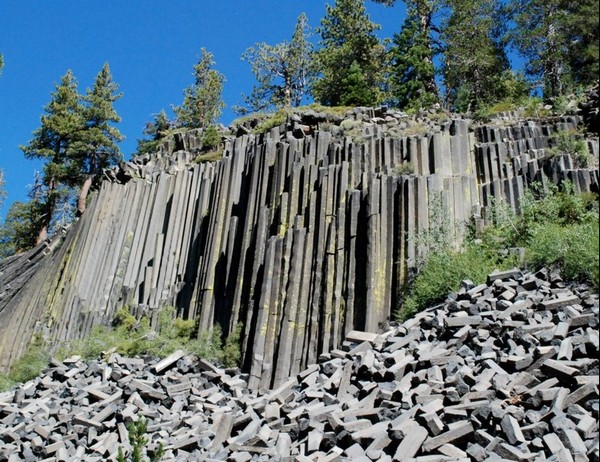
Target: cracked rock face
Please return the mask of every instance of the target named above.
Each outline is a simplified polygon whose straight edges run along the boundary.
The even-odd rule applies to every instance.
[[[179,351],[160,361],[144,358],[124,358],[114,353],[105,361],[83,362],[76,358],[54,363],[38,378],[0,395],[0,461],[93,461],[116,460],[118,448],[129,449],[127,422],[144,417],[148,423],[148,453],[153,453],[161,442],[167,452],[162,460],[399,461],[561,461],[598,460],[598,296],[584,285],[568,284],[549,271],[531,273],[515,270],[491,273],[486,284],[476,285],[466,280],[459,291],[450,295],[445,303],[420,313],[414,318],[383,333],[350,331],[340,349],[321,355],[318,361],[272,390],[252,391],[247,386],[248,376],[236,370],[223,370]]]

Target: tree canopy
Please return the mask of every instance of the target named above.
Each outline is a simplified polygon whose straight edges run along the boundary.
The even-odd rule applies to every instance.
[[[321,25],[317,30],[321,37],[320,44],[321,48],[316,52],[315,61],[319,75],[312,89],[312,94],[317,102],[331,106],[348,105],[377,105],[385,100],[385,81],[384,74],[386,63],[385,49],[375,34],[381,27],[371,21],[362,0],[336,0],[334,6],[326,5],[326,16],[321,21]]]
[[[36,200],[40,202],[42,211],[40,220],[34,224],[37,229],[38,237],[36,243],[42,242],[48,235],[50,225],[57,206],[60,201],[64,200],[68,190],[63,186],[71,186],[78,175],[77,168],[79,164],[78,160],[82,155],[83,145],[78,141],[86,125],[84,110],[77,88],[78,84],[70,69],[61,79],[60,84],[55,84],[55,90],[51,95],[51,100],[44,109],[44,113],[41,117],[41,125],[33,133],[33,137],[27,145],[20,146],[27,158],[40,159],[44,161],[43,174],[41,182],[44,192],[36,196]]]
[[[441,40],[443,44],[443,74],[448,107],[461,112],[473,110],[501,97],[497,92],[503,73],[509,69],[509,62],[501,40],[504,34],[503,26],[505,22],[497,19],[502,18],[502,11],[497,0],[446,0],[449,10],[441,29]]]
[[[174,111],[176,115],[176,124],[182,127],[193,128],[205,128],[217,121],[225,105],[222,99],[222,91],[224,80],[224,76],[220,73],[212,68],[215,63],[213,59],[213,55],[202,47],[200,59],[194,67],[194,83],[184,90],[184,100],[181,106],[174,107]]]
[[[511,10],[511,17],[516,25],[510,35],[514,47],[522,54],[526,61],[525,69],[527,73],[543,91],[544,96],[552,98],[573,90],[575,86],[589,85],[598,80],[599,26],[599,15],[597,3],[590,0],[567,2],[560,0],[513,0],[509,3]]]
[[[94,181],[104,169],[118,162],[122,157],[118,144],[124,137],[112,124],[121,121],[112,104],[122,96],[118,91],[118,85],[112,80],[109,65],[105,64],[96,77],[94,84],[83,96],[78,93],[78,83],[72,72],[68,70],[52,93],[50,102],[45,106],[40,125],[33,133],[32,139],[21,148],[27,158],[39,159],[44,162],[41,176],[36,180],[35,191],[31,198],[29,209],[37,211],[28,215],[31,220],[30,225],[37,235],[35,245],[48,238],[51,226],[58,216],[70,216],[69,203],[78,191],[77,209],[79,213],[83,213],[88,192]],[[24,206],[14,213],[21,220],[25,219]]]
[[[276,109],[284,107],[298,107],[307,93],[314,79],[314,71],[311,65],[311,59],[313,47],[308,38],[309,32],[307,16],[302,13],[298,18],[292,38],[288,41],[274,45],[270,45],[262,42],[248,48],[242,56],[243,60],[247,61],[251,64],[253,73],[257,82],[249,96],[244,96],[245,108],[238,108],[238,112],[243,113]]]
[[[436,53],[432,45],[431,30],[430,26],[432,10],[419,8],[420,4],[407,8],[407,16],[399,33],[394,36],[392,47],[390,51],[391,61],[390,76],[391,84],[391,101],[400,108],[415,109],[423,107],[429,107],[439,102],[439,94],[435,78],[434,57]]]
[[[80,186],[80,192],[78,202],[78,212],[83,213],[89,189],[105,169],[116,164],[123,158],[118,143],[125,138],[113,124],[119,123],[121,119],[114,107],[114,103],[123,96],[118,91],[119,85],[113,80],[108,63],[105,63],[101,71],[97,74],[93,86],[87,89],[86,93],[82,98],[84,105],[83,115],[85,120],[85,126],[77,138],[74,160],[77,173],[77,182]]]
[[[153,114],[153,121],[147,122],[142,133],[147,137],[137,140],[137,154],[156,152],[162,139],[166,137],[173,124],[163,109],[159,113]]]

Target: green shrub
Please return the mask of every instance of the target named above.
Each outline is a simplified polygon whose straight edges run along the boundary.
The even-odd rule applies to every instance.
[[[405,162],[407,163],[400,164],[394,167],[393,169],[393,173],[400,176],[403,175],[410,175],[415,173],[415,169],[413,164],[410,162]]]
[[[408,294],[397,316],[399,320],[404,321],[425,308],[444,301],[449,292],[456,291],[462,280],[469,279],[477,284],[485,282],[487,275],[495,269],[505,269],[514,266],[514,261],[509,257],[501,258],[499,254],[486,251],[480,246],[470,244],[463,252],[447,250],[430,254],[408,290]]]
[[[219,325],[215,325],[211,330],[199,332],[198,337],[189,341],[184,348],[198,356],[218,363],[222,363],[223,356],[222,341],[222,330]]]
[[[194,159],[195,162],[201,164],[199,163],[210,162],[215,162],[223,158],[223,152],[219,150],[214,150],[216,151],[212,151],[200,154]]]
[[[0,374],[0,392],[2,392],[8,390],[13,387],[15,383],[11,380],[10,379],[7,374]]]
[[[526,100],[523,105],[523,116],[529,118],[540,118],[547,117],[551,115],[551,111],[545,107],[542,99],[538,97],[531,97]]]
[[[201,138],[202,149],[209,150],[213,150],[218,147],[221,142],[221,136],[216,126],[211,123],[204,131]]]
[[[286,109],[279,109],[277,112],[270,114],[263,120],[259,123],[253,131],[253,133],[258,134],[266,133],[271,129],[285,123],[290,112],[290,110]]]
[[[72,341],[59,350],[56,356],[60,359],[74,355],[80,355],[84,360],[96,359],[105,353],[114,352],[128,356],[140,356],[145,355],[159,358],[167,356],[177,350],[182,349],[201,357],[219,363],[224,362],[225,353],[223,347],[222,332],[219,326],[207,331],[198,333],[195,321],[176,317],[176,310],[173,306],[164,308],[158,313],[157,326],[157,331],[152,330],[146,317],[138,321],[130,314],[128,308],[124,307],[118,310],[113,321],[113,328],[102,326],[95,327],[87,338]]]
[[[548,154],[552,156],[563,155],[568,155],[572,157],[577,167],[586,168],[591,164],[591,156],[587,149],[587,145],[581,134],[575,130],[561,130],[557,134],[553,139],[555,144],[552,148],[548,149]]]
[[[535,268],[545,266],[559,269],[562,276],[567,279],[589,282],[598,290],[599,284],[599,238],[599,221],[595,221],[566,225],[555,223],[547,223],[534,227],[531,231],[531,237],[526,253],[526,261]]]
[[[227,338],[223,350],[223,355],[222,360],[223,364],[227,367],[234,367],[240,365],[241,355],[240,344],[243,325],[240,321],[236,326],[232,332]]]
[[[112,323],[114,327],[123,327],[127,329],[131,329],[135,325],[137,321],[135,317],[130,313],[130,308],[126,305],[116,310]]]
[[[35,336],[22,357],[17,360],[10,368],[7,374],[0,374],[0,391],[7,390],[17,383],[22,383],[33,379],[39,375],[49,364],[50,356],[42,338],[39,336]]]
[[[486,105],[478,108],[473,115],[475,120],[480,121],[486,121],[490,119],[494,116],[504,112],[509,112],[514,111],[518,109],[518,105],[513,101],[509,99],[490,105]]]
[[[417,237],[417,243],[425,244],[431,252],[417,265],[418,273],[406,291],[407,295],[397,317],[404,320],[431,305],[443,301],[448,293],[457,289],[462,279],[470,279],[476,283],[483,282],[488,274],[495,269],[507,269],[520,263],[507,249],[515,247],[525,248],[525,265],[535,270],[543,266],[559,269],[564,278],[590,282],[598,289],[599,245],[598,199],[594,194],[577,194],[571,183],[565,183],[560,187],[550,187],[544,194],[538,184],[521,199],[521,215],[517,214],[502,202],[493,203],[491,217],[493,223],[476,236],[473,232],[469,235],[463,252],[451,251],[449,237],[451,229],[440,198],[433,198],[430,205],[430,229]]]
[[[521,202],[521,215],[517,217],[512,227],[513,231],[512,242],[517,245],[527,246],[532,238],[532,228],[547,224],[568,225],[588,222],[598,218],[598,203],[592,195],[576,193],[571,183],[565,181],[560,188],[553,186],[544,193],[538,185],[534,185],[533,189],[525,194]]]
[[[240,340],[242,325],[238,324],[230,336],[223,341],[222,329],[218,325],[207,331],[198,332],[195,321],[178,318],[174,307],[167,307],[158,312],[157,331],[151,330],[148,318],[144,317],[139,321],[130,313],[129,308],[125,306],[116,311],[111,327],[97,325],[86,338],[71,341],[61,347],[54,356],[60,360],[76,355],[85,360],[97,359],[106,354],[114,352],[127,356],[150,356],[162,359],[177,350],[182,349],[205,359],[231,367],[238,365],[241,357]],[[48,364],[50,357],[49,352],[41,339],[36,337],[22,357],[14,363],[8,374],[0,374],[0,391],[8,389],[17,383],[28,381],[38,376]]]

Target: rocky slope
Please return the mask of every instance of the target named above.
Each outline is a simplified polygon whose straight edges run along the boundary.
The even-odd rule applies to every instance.
[[[490,274],[487,284],[476,286],[468,280],[444,302],[381,334],[350,331],[340,348],[321,355],[318,362],[283,380],[277,389],[255,392],[248,387],[249,376],[234,370],[222,370],[179,352],[162,361],[123,358],[113,353],[106,361],[82,362],[76,358],[52,363],[42,376],[0,396],[0,461],[114,461],[119,447],[129,449],[126,423],[141,418],[147,419],[150,454],[163,442],[166,452],[163,460],[298,461],[571,461],[598,460],[598,297],[585,286],[563,282],[559,276],[544,270],[534,274],[515,270]]]
[[[545,186],[570,179],[579,191],[598,190],[598,139],[586,140],[592,161],[585,169],[573,156],[553,153],[557,132],[576,129],[581,120],[576,116],[539,120],[514,120],[508,117],[483,126],[458,116],[434,113],[411,116],[386,108],[358,108],[341,115],[308,110],[296,112],[268,130],[265,121],[247,120],[222,140],[220,161],[198,163],[193,160],[204,151],[199,130],[178,134],[155,154],[140,156],[110,172],[82,218],[51,248],[41,247],[0,264],[0,370],[22,355],[35,332],[53,345],[86,335],[98,324],[110,324],[117,309],[126,304],[138,316],[146,314],[154,321],[163,306],[177,306],[179,316],[196,320],[201,331],[219,324],[227,335],[241,322],[243,366],[252,388],[275,386],[316,361],[320,354],[339,347],[347,334],[353,330],[376,331],[398,306],[401,289],[414,262],[428,251],[414,237],[428,228],[430,215],[437,205],[456,226],[455,239],[461,241],[465,221],[485,222],[491,203],[501,200],[515,209],[526,188],[536,181]]]

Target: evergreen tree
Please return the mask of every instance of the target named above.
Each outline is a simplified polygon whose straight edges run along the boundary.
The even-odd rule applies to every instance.
[[[526,68],[527,74],[534,79],[537,85],[542,88],[544,96],[550,98],[564,94],[572,89],[574,84],[587,85],[598,79],[598,3],[585,0],[574,2],[566,2],[562,0],[512,0],[511,4],[515,26],[511,34],[512,44],[527,59]]]
[[[210,125],[215,123],[220,115],[224,106],[222,99],[222,91],[224,80],[223,75],[211,67],[214,65],[213,55],[202,47],[200,60],[194,67],[195,82],[184,91],[184,100],[181,106],[174,107],[174,111],[176,115],[176,124],[183,127],[192,128],[206,128]]]
[[[161,112],[153,115],[155,119],[151,122],[147,122],[142,134],[148,137],[137,141],[137,154],[148,153],[153,153],[157,151],[161,141],[165,138],[169,131],[172,127],[172,123],[169,119],[165,111],[161,110]]]
[[[435,78],[436,71],[433,58],[440,53],[439,34],[439,29],[434,23],[434,15],[444,7],[443,0],[404,0],[406,8],[406,17],[399,33],[394,36],[393,45],[391,51],[391,72],[392,100],[401,107],[412,109],[430,106],[439,102],[439,91]],[[390,6],[395,4],[397,0],[372,0],[378,3]]]
[[[446,0],[450,9],[441,29],[441,39],[443,43],[443,71],[447,104],[451,109],[463,112],[473,110],[502,98],[498,93],[501,78],[510,67],[501,38],[503,35],[500,4],[495,0]]]
[[[429,107],[439,102],[438,90],[435,81],[435,69],[433,60],[434,52],[431,44],[430,31],[431,27],[423,27],[422,23],[424,15],[414,6],[408,10],[406,19],[400,32],[394,36],[392,48],[390,52],[392,60],[391,65],[391,76],[392,98],[398,107],[406,109],[418,109],[422,107]],[[430,17],[426,21],[430,23]]]
[[[579,0],[567,3],[566,27],[568,38],[568,60],[571,73],[571,79],[577,87],[589,87],[598,81],[600,71],[599,66],[600,23],[598,3],[594,0]]]
[[[117,143],[123,140],[123,136],[117,128],[111,125],[122,121],[114,107],[114,103],[123,96],[118,91],[119,86],[113,80],[108,63],[105,63],[102,69],[96,76],[93,87],[87,89],[86,94],[83,98],[85,105],[84,113],[85,121],[85,129],[77,133],[75,145],[77,149],[72,155],[78,171],[76,182],[80,189],[78,201],[78,214],[83,213],[90,188],[98,181],[104,169],[116,164],[123,158]]]
[[[5,221],[0,228],[0,259],[4,258],[29,249],[35,246],[38,236],[35,232],[35,222],[37,214],[37,204],[31,201],[25,202],[16,201],[9,208]]]
[[[0,74],[1,76],[4,65],[4,59],[2,54],[0,54]]]
[[[45,195],[44,188],[42,184],[40,175],[36,172],[34,183],[30,188],[28,195],[30,200],[26,202],[15,202],[10,206],[5,220],[0,229],[0,260],[20,252],[28,250],[34,247],[38,241],[40,224],[43,219],[45,205],[42,199]]]
[[[304,12],[298,18],[294,33],[290,42],[284,42],[273,46],[265,43],[258,43],[251,47],[243,54],[242,59],[251,63],[257,83],[250,95],[243,98],[248,108],[237,108],[238,112],[243,113],[269,110],[275,108],[298,106],[300,105],[312,82],[314,74],[311,68],[312,45],[308,40],[308,22]]]
[[[46,239],[56,206],[63,200],[66,192],[62,185],[71,183],[73,179],[78,177],[78,164],[72,160],[79,156],[80,144],[77,139],[85,128],[84,108],[80,103],[80,96],[77,90],[77,82],[70,70],[62,77],[60,84],[56,85],[49,104],[44,108],[45,112],[41,117],[41,126],[33,132],[33,138],[28,144],[20,147],[28,159],[41,159],[45,161],[41,183],[44,189],[44,198],[38,197],[37,201],[41,204],[41,219],[35,222],[37,236],[36,244]]]
[[[330,106],[347,105],[377,105],[386,99],[384,74],[386,64],[385,51],[374,32],[381,27],[372,22],[367,14],[362,0],[336,0],[334,6],[326,5],[326,15],[321,21],[321,27],[317,30],[321,36],[321,48],[316,54],[316,66],[320,76],[313,86],[312,93],[317,101]],[[356,84],[360,88],[353,88]]]

